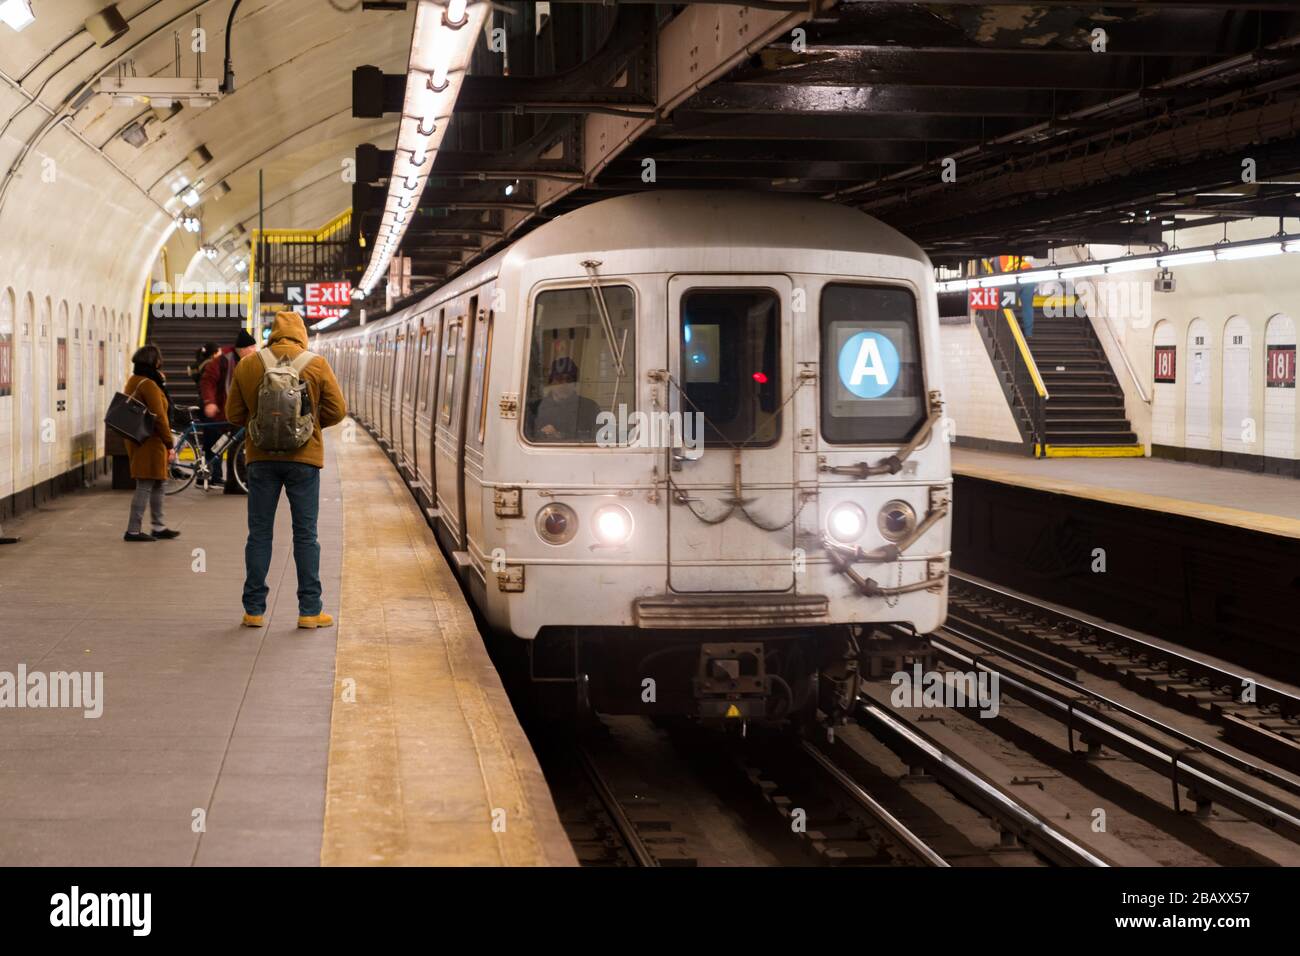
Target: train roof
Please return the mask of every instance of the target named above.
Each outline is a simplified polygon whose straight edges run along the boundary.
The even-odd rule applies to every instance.
[[[922,249],[899,231],[849,206],[796,196],[720,190],[655,190],[614,197],[578,208],[536,228],[495,255],[440,286],[427,290],[419,299],[376,321],[369,331],[381,329],[407,315],[436,307],[495,277],[506,262],[513,265],[544,257],[629,250],[709,247],[820,250],[893,256],[914,261],[929,269],[931,263]],[[359,331],[352,327],[333,334]]]
[[[920,247],[893,228],[851,207],[804,197],[734,191],[654,190],[611,198],[576,209],[536,229],[511,246],[506,255],[531,259],[574,252],[650,248],[744,247],[820,249],[897,256],[929,265],[929,260]]]

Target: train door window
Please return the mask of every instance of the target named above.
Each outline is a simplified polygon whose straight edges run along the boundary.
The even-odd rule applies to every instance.
[[[529,442],[548,443],[595,444],[600,412],[609,411],[617,415],[621,406],[630,414],[636,407],[636,296],[631,286],[621,284],[600,286],[604,312],[592,287],[547,290],[536,295],[525,398],[524,436]]]
[[[446,325],[444,350],[441,377],[442,388],[440,412],[440,421],[445,425],[450,424],[454,393],[453,385],[456,373],[458,347],[464,316],[453,320]]]
[[[432,383],[431,346],[433,331],[430,318],[426,317],[421,327],[419,354],[419,380],[417,402],[418,409],[422,416],[427,413]]]
[[[413,322],[409,331],[405,336],[406,340],[405,349],[405,357],[403,373],[403,398],[407,408],[414,409],[415,393],[415,369],[419,367],[417,363],[418,351],[416,332],[419,322]]]
[[[494,330],[494,313],[489,312],[484,327],[482,353],[478,360],[479,380],[477,389],[478,395],[478,445],[482,445],[485,439],[488,403],[488,390]]]
[[[770,446],[779,439],[781,428],[780,298],[770,289],[692,289],[683,294],[680,309],[680,336],[682,413],[703,413],[705,446]]]
[[[923,422],[927,412],[918,336],[916,302],[910,290],[904,288],[833,283],[826,286],[821,298],[822,435],[830,443],[855,444],[904,443]]]

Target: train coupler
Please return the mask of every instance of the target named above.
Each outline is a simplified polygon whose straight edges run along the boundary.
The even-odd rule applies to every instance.
[[[692,682],[698,717],[703,718],[748,721],[766,717],[771,684],[766,671],[763,643],[729,643],[705,643],[701,645],[696,675]]]

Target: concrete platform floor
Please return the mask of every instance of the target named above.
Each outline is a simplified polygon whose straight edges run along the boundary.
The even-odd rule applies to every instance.
[[[319,863],[570,863],[574,860],[537,767],[461,596],[410,496],[364,430],[346,425],[354,442],[340,441],[343,426],[328,433],[319,528],[325,608],[339,619],[338,629],[299,631],[287,501],[280,501],[267,628],[240,628],[245,498],[191,489],[167,499],[167,523],[183,532],[177,540],[143,544],[122,542],[130,494],[101,488],[57,499],[5,531],[23,535],[22,543],[0,548],[0,700],[5,673],[103,672],[102,716],[87,719],[80,708],[0,708],[0,865],[315,865]],[[344,678],[353,680],[356,703],[343,702]],[[504,834],[493,827],[493,809],[503,810]]]
[[[1151,510],[1165,511],[1300,539],[1300,480],[1151,458],[1065,458],[1043,459],[955,447],[952,453],[954,473]]]

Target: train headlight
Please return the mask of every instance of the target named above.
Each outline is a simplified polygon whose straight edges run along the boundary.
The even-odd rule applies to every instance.
[[[889,542],[897,542],[903,540],[913,532],[917,525],[917,517],[915,511],[907,502],[900,500],[891,500],[884,505],[878,514],[878,526],[881,533]]]
[[[623,506],[612,504],[599,507],[594,514],[594,533],[601,544],[613,546],[626,544],[631,538],[633,530],[633,520],[631,514]]]
[[[827,529],[831,537],[840,542],[846,544],[855,542],[862,534],[866,526],[866,519],[865,514],[859,506],[850,502],[838,504],[830,510],[827,521]]]
[[[537,512],[536,528],[540,537],[549,544],[560,545],[572,540],[578,529],[578,517],[571,507],[562,503],[548,503]]]

